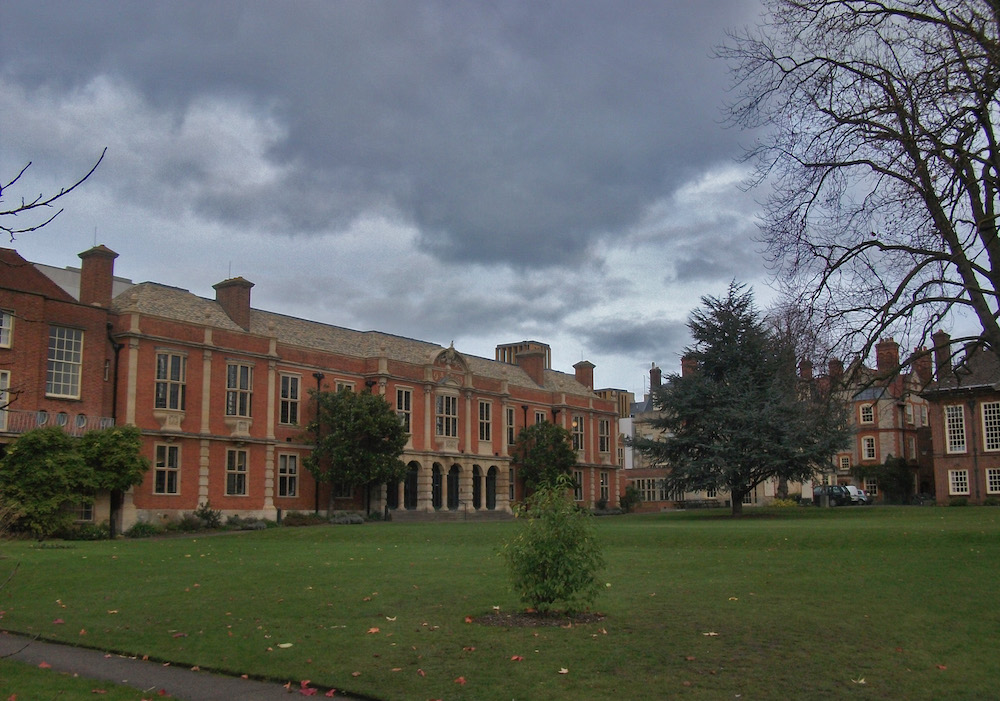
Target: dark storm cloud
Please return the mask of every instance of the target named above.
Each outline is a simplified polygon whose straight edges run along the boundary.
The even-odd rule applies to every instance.
[[[579,326],[573,332],[585,341],[586,347],[604,355],[624,354],[634,356],[655,358],[663,356],[663,362],[673,363],[673,359],[664,357],[670,350],[682,347],[690,340],[686,322],[666,319],[647,319],[643,318],[621,319],[610,318],[598,320],[593,325]]]
[[[101,73],[134,86],[151,105],[174,115],[176,130],[190,106],[206,95],[252,105],[273,117],[286,131],[268,146],[268,158],[284,172],[280,181],[266,186],[214,190],[200,163],[178,159],[161,175],[192,195],[186,204],[202,215],[293,234],[330,231],[375,208],[414,223],[425,248],[444,261],[503,262],[522,268],[573,265],[594,254],[601,239],[635,223],[644,209],[709,164],[732,155],[737,134],[718,130],[718,108],[726,67],[706,59],[724,27],[752,19],[738,0],[711,3],[529,2],[463,3],[431,2],[312,2],[252,4],[242,2],[98,3],[6,3],[0,14],[5,74],[26,85],[80,86]],[[691,255],[686,271],[703,264],[715,275],[711,262]]]

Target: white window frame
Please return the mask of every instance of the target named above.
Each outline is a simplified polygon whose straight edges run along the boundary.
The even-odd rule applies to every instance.
[[[872,424],[875,422],[874,411],[874,405],[870,404],[866,404],[859,407],[859,423],[864,424]]]
[[[492,441],[492,402],[485,400],[479,400],[479,440],[485,442]]]
[[[295,426],[299,424],[299,416],[301,393],[301,376],[296,374],[282,373],[279,377],[279,424]]]
[[[946,452],[950,454],[959,453],[965,453],[967,450],[967,443],[966,439],[964,407],[959,404],[957,405],[945,405],[944,411]]]
[[[968,469],[956,469],[948,471],[949,495],[953,495],[966,496],[970,494],[969,487],[969,473]]]
[[[507,424],[506,427],[507,445],[513,445],[516,443],[516,427],[515,425],[516,415],[514,407],[507,407],[505,412]]]
[[[987,468],[985,472],[986,494],[1000,494],[1000,468]]]
[[[48,347],[46,385],[46,396],[78,399],[81,395],[81,377],[84,339],[84,330],[77,328],[50,324]]]
[[[606,502],[610,500],[610,491],[609,472],[601,470],[600,475],[600,499]]]
[[[279,453],[278,458],[278,485],[277,496],[281,498],[292,498],[298,496],[298,455],[294,453]]]
[[[980,409],[983,437],[983,445],[984,451],[991,452],[1000,451],[1000,402],[985,402],[980,404]]]
[[[344,390],[349,390],[354,393],[355,389],[355,383],[351,381],[337,380],[335,384],[335,391],[339,393]]]
[[[585,449],[585,430],[584,423],[585,419],[583,415],[573,415],[571,422],[571,430],[573,449],[577,451],[581,451]]]
[[[155,443],[154,448],[154,465],[153,494],[171,496],[180,494],[180,470],[181,460],[180,445],[168,443]]]
[[[248,496],[248,452],[243,449],[228,449],[226,467],[226,496]]]
[[[535,425],[540,424],[546,422],[548,419],[548,415],[546,411],[541,411],[535,410]]]
[[[438,394],[435,399],[435,431],[437,436],[452,438],[458,438],[458,396],[451,394]]]
[[[861,458],[868,461],[877,460],[877,447],[875,438],[872,436],[863,436],[861,439]]]
[[[168,350],[160,350],[156,351],[155,370],[154,408],[181,411],[185,410],[186,396],[186,363],[187,357],[185,353]]]
[[[878,495],[878,484],[877,479],[873,478],[866,478],[864,481],[864,488],[866,492],[869,496],[874,497]]]
[[[252,417],[253,374],[254,368],[253,364],[239,361],[228,361],[226,375],[226,416],[234,416],[248,418]]]
[[[13,323],[14,317],[13,312],[5,309],[0,309],[0,348],[9,348],[12,346],[13,332]]]
[[[914,407],[912,403],[906,402],[904,409],[906,422],[912,426],[915,422],[915,418]]]
[[[407,434],[412,434],[412,390],[409,388],[396,387],[396,411],[404,430]]]
[[[583,501],[583,470],[574,470],[573,475],[574,483],[573,494],[574,501],[578,502]]]
[[[841,455],[839,458],[839,469],[842,471],[849,471],[851,468],[851,459],[849,455]]]
[[[605,418],[598,419],[598,448],[600,453],[610,453],[610,448],[611,444],[610,437],[610,420]]]

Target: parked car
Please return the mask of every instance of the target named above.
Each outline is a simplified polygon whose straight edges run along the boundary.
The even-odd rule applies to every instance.
[[[859,489],[854,485],[844,485],[850,496],[851,503],[855,505],[862,505],[866,503],[863,495],[863,491]]]
[[[817,485],[813,490],[813,503],[818,506],[822,505],[822,498],[825,494],[829,499],[829,506],[840,506],[852,504],[852,498],[850,493],[843,485]]]
[[[866,491],[862,489],[858,489],[859,496],[861,497],[861,504],[868,505],[872,503],[872,498]]]

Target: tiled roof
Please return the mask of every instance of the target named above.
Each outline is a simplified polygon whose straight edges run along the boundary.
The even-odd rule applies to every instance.
[[[0,248],[0,286],[7,289],[38,294],[51,299],[69,302],[76,302],[74,298],[32,264],[24,259],[14,249]]]
[[[250,309],[250,333],[278,338],[282,343],[350,356],[367,358],[384,356],[391,359],[416,365],[425,365],[446,348],[436,344],[375,331],[359,331],[271,312]],[[232,320],[215,300],[200,297],[182,289],[145,281],[118,295],[112,302],[112,309],[119,313],[136,312],[187,323],[239,332],[244,330]],[[506,379],[511,385],[532,388],[538,387],[520,367],[480,357],[462,354],[474,375],[499,380]],[[593,396],[593,392],[578,382],[574,375],[546,369],[544,389],[554,392],[578,395]]]
[[[945,373],[927,388],[929,392],[953,391],[963,389],[983,388],[1000,389],[1000,361],[994,353],[983,348],[978,348],[971,351],[962,362],[956,365],[952,373]]]

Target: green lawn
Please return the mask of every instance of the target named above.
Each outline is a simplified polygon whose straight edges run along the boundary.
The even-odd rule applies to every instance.
[[[596,522],[609,567],[601,578],[608,584],[596,607],[608,617],[600,623],[567,627],[505,629],[466,623],[465,617],[518,608],[495,550],[520,524],[400,524],[299,528],[154,540],[72,543],[43,547],[20,541],[0,545],[0,578],[20,562],[20,570],[0,593],[1,625],[10,630],[181,664],[333,687],[386,699],[673,698],[987,698],[996,696],[1000,677],[1000,508],[874,508],[752,510],[741,521],[707,512],[606,518]]]

